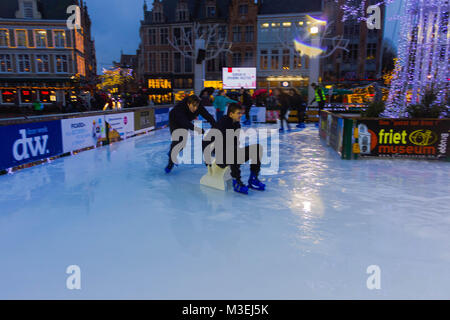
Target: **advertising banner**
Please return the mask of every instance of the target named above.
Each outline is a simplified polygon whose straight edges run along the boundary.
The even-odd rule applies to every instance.
[[[63,153],[61,130],[61,120],[56,121],[28,123],[6,126],[0,126],[0,169],[4,169],[21,165],[27,163],[36,161],[58,155]]]
[[[134,130],[137,131],[150,128],[155,127],[155,118],[154,109],[148,109],[144,111],[135,111],[134,116]]]
[[[109,132],[109,138],[114,140],[115,139],[125,139],[134,135],[134,112],[127,112],[129,113],[107,114],[105,116],[105,122],[110,125]]]
[[[166,125],[168,125],[169,121],[169,108],[155,108],[155,124],[156,128],[160,128]]]
[[[66,119],[62,119],[61,122],[63,149],[64,153],[82,149],[89,147],[102,145],[102,142],[106,140],[106,136],[104,115],[99,115],[99,116],[76,118]]]
[[[415,120],[391,119],[367,120],[362,119],[357,121],[357,130],[359,153],[362,156],[422,159],[435,160],[450,160],[450,148],[449,144],[450,124],[450,120],[439,119],[435,120],[419,119]]]
[[[229,68],[225,67],[223,70],[223,89],[238,89],[242,88],[249,89],[256,89],[256,68],[233,68],[229,67]]]

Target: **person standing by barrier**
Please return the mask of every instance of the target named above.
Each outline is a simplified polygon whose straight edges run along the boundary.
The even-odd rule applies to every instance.
[[[196,95],[192,95],[179,102],[169,113],[169,126],[172,139],[172,142],[170,147],[168,164],[165,169],[165,173],[170,173],[173,168],[175,163],[174,161],[179,153],[173,155],[175,146],[181,144],[180,153],[187,143],[187,137],[182,136],[174,140],[172,136],[175,130],[180,129],[191,130],[203,134],[204,130],[193,125],[192,121],[200,115],[210,123],[212,127],[215,127],[216,123],[213,117],[201,104],[201,100]]]
[[[244,108],[245,106],[245,112],[246,120],[244,123],[245,125],[249,125],[251,124],[250,113],[251,108],[253,104],[252,98],[246,89],[242,88],[241,88],[240,92],[241,96],[241,103]]]
[[[296,88],[291,88],[290,92],[291,100],[291,105],[297,112],[298,121],[297,128],[305,128],[305,122],[304,124],[305,118],[306,106],[306,102]]]
[[[315,92],[315,96],[313,100],[312,100],[310,104],[317,102],[319,107],[319,116],[320,114],[320,113],[324,107],[325,106],[326,98],[324,91],[324,90],[315,83],[311,84],[311,86],[314,90]]]
[[[229,103],[237,103],[237,101],[231,99],[225,96],[225,92],[224,90],[220,90],[218,95],[215,99],[213,103],[213,104],[216,109],[216,121],[219,121],[223,116],[226,108]]]
[[[290,131],[291,130],[288,122],[287,115],[289,109],[290,103],[289,99],[290,100],[288,95],[284,93],[282,89],[278,88],[274,89],[274,93],[277,99],[280,112],[279,116],[280,124],[281,126],[279,130],[280,132],[284,132],[284,122],[286,122],[286,126],[288,131]]]

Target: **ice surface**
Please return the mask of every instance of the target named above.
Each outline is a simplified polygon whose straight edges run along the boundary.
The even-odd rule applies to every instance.
[[[203,187],[198,182],[206,170],[204,165],[181,165],[167,176],[163,169],[167,161],[169,133],[166,129],[101,148],[0,177],[0,299],[240,299],[369,298],[380,299],[403,298],[450,298],[450,163],[403,160],[377,160],[343,161],[319,139],[317,129],[308,126],[304,131],[283,134],[280,138],[280,172],[264,178],[267,188],[265,192],[254,191],[248,196]],[[81,267],[81,290],[68,290],[66,269],[70,264]],[[369,290],[366,285],[369,265],[378,265],[381,270],[381,290]],[[249,168],[245,166],[242,170],[246,181]]]

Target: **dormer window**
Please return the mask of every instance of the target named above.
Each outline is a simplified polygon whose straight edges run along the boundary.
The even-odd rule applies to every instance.
[[[181,2],[180,4],[179,2],[177,9],[177,13],[176,18],[177,16],[177,21],[184,21],[188,20],[189,15],[188,12],[187,4],[183,2]]]
[[[242,15],[247,15],[248,13],[248,5],[244,4],[246,5],[240,5],[239,8],[239,14]]]
[[[163,22],[163,9],[161,4],[157,4],[159,5],[155,5],[153,11],[153,22],[160,23],[158,22]]]
[[[33,11],[33,2],[31,1],[24,1],[23,4],[23,15],[25,19],[32,19],[34,18]]]
[[[215,6],[208,6],[207,9],[207,17],[215,17],[216,11],[216,10]]]

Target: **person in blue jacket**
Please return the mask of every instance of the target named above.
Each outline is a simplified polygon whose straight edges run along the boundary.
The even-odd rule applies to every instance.
[[[225,96],[225,92],[224,90],[220,90],[217,97],[214,100],[213,104],[216,109],[216,121],[219,121],[223,116],[226,108],[229,103],[237,103],[237,101],[231,99]]]

